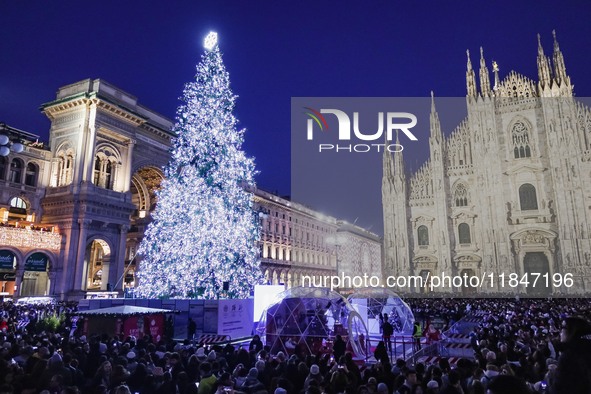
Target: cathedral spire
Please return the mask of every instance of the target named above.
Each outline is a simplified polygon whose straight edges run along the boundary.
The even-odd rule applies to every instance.
[[[550,68],[547,56],[545,56],[543,48],[541,44],[541,39],[540,34],[537,35],[538,41],[538,52],[537,61],[539,81],[540,88],[544,88],[550,85],[551,77],[550,72]]]
[[[392,158],[392,154],[387,147],[391,144],[386,135],[383,156],[383,179],[392,179],[395,173],[394,170],[394,162]],[[398,140],[397,138],[396,144],[398,144]]]
[[[467,66],[466,77],[467,93],[468,97],[476,97],[477,95],[477,91],[475,75],[474,70],[473,70],[470,58],[470,54],[469,50],[466,51],[467,55]]]
[[[394,153],[394,174],[398,177],[400,181],[404,182],[405,180],[404,166],[403,155],[402,150]],[[399,130],[396,130],[396,145],[401,147],[400,143],[399,138]]]
[[[555,30],[552,31],[554,42],[554,51],[553,55],[554,71],[554,75],[556,83],[560,86],[560,85],[565,84],[570,85],[570,80],[566,73],[565,65],[563,56],[559,47],[558,40],[557,42],[556,34]]]
[[[490,96],[491,91],[490,86],[490,82],[488,70],[484,57],[483,53],[483,49],[484,48],[480,47],[480,55],[481,53],[480,62],[480,87],[481,93],[483,97]]]
[[[439,142],[442,140],[441,129],[439,118],[436,110],[434,98],[434,93],[435,92],[431,91],[431,102],[430,125],[430,134],[431,138],[435,139],[435,141]]]

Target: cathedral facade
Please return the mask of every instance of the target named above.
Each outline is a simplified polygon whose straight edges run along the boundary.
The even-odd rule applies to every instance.
[[[425,278],[439,274],[477,276],[492,275],[495,280],[482,288],[450,286],[439,291],[468,294],[489,292],[540,295],[563,293],[573,294],[585,292],[591,287],[591,211],[591,110],[574,97],[573,88],[555,34],[552,58],[545,55],[538,35],[537,83],[513,71],[501,80],[496,63],[492,64],[492,82],[481,48],[478,87],[469,52],[466,73],[467,94],[466,98],[467,116],[447,137],[442,131],[434,98],[431,105],[429,145],[430,158],[413,174],[405,172],[403,153],[385,154],[383,161],[384,275],[416,275]],[[534,287],[532,274],[543,275]],[[415,292],[426,292],[427,287],[408,289]],[[510,284],[507,279],[512,273],[518,280]],[[573,279],[565,283],[564,277]]]

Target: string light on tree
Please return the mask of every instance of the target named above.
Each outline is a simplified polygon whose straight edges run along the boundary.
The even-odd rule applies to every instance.
[[[198,64],[195,80],[185,86],[181,105],[177,111],[177,120],[173,130],[178,135],[173,144],[170,161],[165,169],[165,178],[158,196],[158,204],[138,252],[141,257],[137,293],[145,297],[217,298],[223,296],[234,298],[248,297],[255,284],[263,283],[263,277],[259,267],[259,254],[257,243],[259,236],[258,216],[253,209],[253,198],[249,190],[254,187],[255,166],[252,158],[247,158],[241,149],[244,130],[237,128],[237,120],[232,113],[236,97],[230,89],[229,75],[224,66],[217,42],[217,34],[211,32],[203,45],[207,48]],[[223,290],[224,282],[228,282],[228,291]]]

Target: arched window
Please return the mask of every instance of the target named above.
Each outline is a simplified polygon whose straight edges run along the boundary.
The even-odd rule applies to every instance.
[[[459,243],[462,244],[470,244],[471,242],[470,227],[467,223],[462,223],[458,225]]]
[[[528,126],[522,121],[517,121],[512,128],[512,139],[514,150],[514,155],[515,159],[531,157],[531,151],[529,137],[529,133]]]
[[[19,197],[14,197],[9,201],[10,206],[8,220],[22,220],[26,219],[27,215],[27,202],[23,199]]]
[[[428,229],[426,226],[422,225],[420,226],[419,226],[417,230],[418,240],[418,245],[420,246],[424,246],[429,245],[429,238]]]
[[[21,183],[22,178],[23,166],[24,168],[23,162],[19,159],[14,158],[10,164],[10,168],[9,181],[13,183]]]
[[[22,198],[18,197],[13,197],[10,201],[10,207],[14,208],[23,209],[27,210],[27,204]]]
[[[105,180],[104,187],[108,189],[112,189],[112,180],[113,170],[113,166],[111,161],[107,161],[105,168]]]
[[[93,179],[93,183],[98,186],[99,186],[101,173],[102,161],[100,157],[96,155],[95,160],[94,170]]]
[[[456,188],[454,192],[454,202],[456,207],[463,207],[468,205],[468,193],[466,188],[464,184],[461,183],[456,186]]]
[[[5,180],[6,178],[7,160],[5,157],[0,156],[0,180]]]
[[[36,186],[37,179],[38,167],[36,164],[32,163],[28,163],[26,168],[25,179],[25,185],[32,186]]]
[[[74,162],[74,153],[70,150],[65,153],[62,151],[58,152],[57,161],[56,184],[57,187],[66,186],[72,183],[72,178]]]
[[[108,189],[113,189],[113,180],[114,164],[107,158],[101,155],[95,156],[95,161],[93,179],[93,183],[97,186]]]
[[[60,160],[58,174],[58,186],[64,186],[68,185],[72,183],[72,178],[74,158],[72,154],[69,154],[64,157],[60,157]]]
[[[538,208],[536,190],[534,186],[526,183],[519,187],[519,194],[520,206],[522,211],[529,210],[537,210]]]

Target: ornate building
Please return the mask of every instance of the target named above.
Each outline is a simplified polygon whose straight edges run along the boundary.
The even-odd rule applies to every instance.
[[[111,291],[121,294],[123,289],[135,287],[135,272],[139,262],[134,256],[157,202],[156,193],[163,178],[163,169],[169,158],[169,148],[173,137],[170,120],[138,103],[137,98],[100,79],[88,79],[58,89],[56,100],[43,104],[42,111],[50,120],[49,145],[37,142],[38,136],[0,124],[0,261],[0,296],[50,295],[63,299],[80,299],[90,292]],[[336,246],[326,243],[326,238],[338,230],[337,220],[263,191],[255,191],[255,204],[261,212],[262,236],[262,268],[269,282],[289,286],[298,285],[301,275],[328,275],[336,273]],[[371,254],[372,261],[381,261],[381,255]],[[380,241],[372,238],[375,247]]]
[[[591,212],[591,110],[573,97],[573,89],[555,34],[552,60],[546,57],[538,36],[538,83],[512,71],[501,81],[497,65],[493,62],[493,85],[481,48],[478,91],[475,73],[468,54],[466,77],[467,89],[467,116],[448,137],[443,135],[433,99],[430,118],[429,159],[411,176],[405,172],[402,153],[383,155],[383,191],[385,275],[415,274],[425,277],[443,272],[452,275],[478,275],[494,273],[517,273],[520,280],[525,273],[550,274],[549,288],[540,280],[535,286],[500,287],[497,279],[492,291],[544,294],[550,291],[574,293],[586,291],[591,287]],[[575,285],[570,288],[551,283],[554,273],[562,275],[572,273]],[[464,294],[475,290],[463,287]],[[448,287],[446,291],[460,291]]]
[[[288,288],[302,285],[302,279],[304,275],[317,278],[316,284],[321,282],[320,278],[333,275],[345,275],[350,276],[367,274],[381,276],[381,241],[378,236],[357,226],[336,219],[313,210],[300,204],[259,189],[255,191],[255,208],[260,212],[261,224],[261,267],[269,284],[283,284]]]
[[[38,142],[38,136],[0,123],[0,197],[0,296],[12,295],[18,288],[23,296],[35,294],[44,294],[55,284],[53,271],[49,268],[55,266],[59,260],[62,238],[55,226],[39,224],[40,216],[40,204],[45,192],[44,185],[48,185],[50,174],[49,167],[50,153],[44,144]]]

